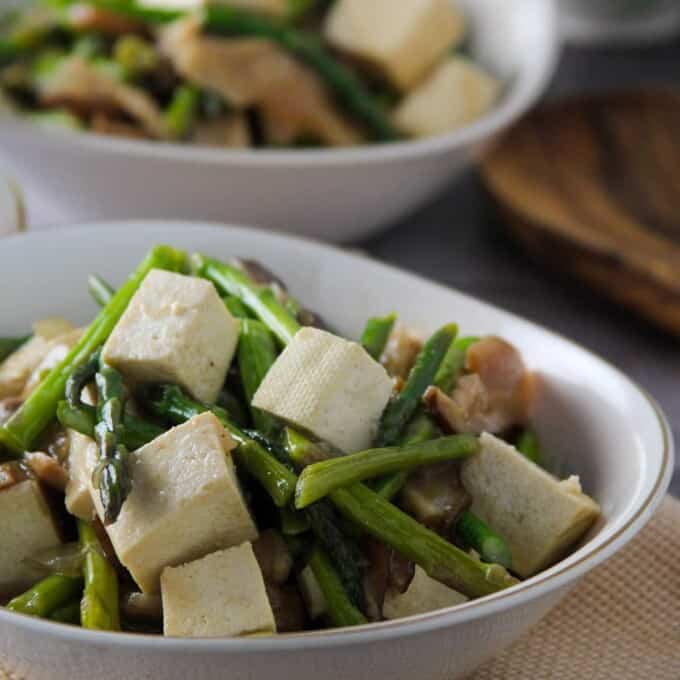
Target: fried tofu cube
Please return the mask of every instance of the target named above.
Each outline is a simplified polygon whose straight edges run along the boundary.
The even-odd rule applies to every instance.
[[[104,346],[102,359],[135,382],[173,382],[179,384],[197,399],[209,403],[214,403],[222,387],[238,341],[239,323],[227,310],[212,284],[205,280],[159,270],[152,270],[146,277]]]
[[[67,464],[69,480],[65,492],[65,507],[73,515],[88,522],[95,518],[96,512],[93,497],[94,491],[92,483],[92,474],[98,462],[98,449],[94,440],[73,430],[68,430],[69,444]]]
[[[446,54],[463,40],[466,30],[466,22],[463,13],[448,0],[384,0],[337,0],[329,13],[324,29],[326,39],[335,47],[367,62],[381,70],[394,85],[403,91],[408,91],[427,75]]]
[[[0,550],[0,596],[12,596],[29,587],[45,575],[43,571],[31,567],[24,560],[40,550],[50,548],[62,542],[51,510],[39,482],[28,479],[0,490],[0,537],[2,537],[2,550]]]
[[[461,478],[464,486],[473,498],[472,511],[506,539],[512,553],[513,571],[526,579],[561,559],[591,527],[599,515],[600,509],[595,501],[582,492],[576,477],[561,481],[527,459],[512,446],[485,432],[480,439],[483,448],[479,453],[462,464]]]
[[[392,389],[392,382],[384,368],[377,362],[358,344],[314,328],[303,328],[295,336],[268,372],[253,399],[254,406],[300,429],[304,430],[346,452],[356,452],[370,447],[381,415],[389,399]]]
[[[128,569],[143,593],[157,593],[160,587],[160,576],[163,569],[197,559],[209,553],[257,539],[258,533],[240,488],[230,452],[236,445],[218,419],[212,413],[204,413],[169,431],[131,454],[130,465],[132,489],[116,522],[106,528],[119,560]],[[104,517],[99,496],[93,489],[93,500],[99,516]]]
[[[425,613],[461,604],[469,600],[466,596],[436,580],[430,577],[420,566],[416,566],[414,578],[405,593],[401,593],[395,590],[389,590],[386,594],[383,609],[383,614],[386,619],[392,620]]]
[[[229,637],[259,633],[276,633],[276,624],[261,571],[250,543],[245,543],[239,546],[210,554],[198,560],[181,566],[164,568],[161,578],[164,632],[165,636],[188,637]]]
[[[470,60],[460,57],[451,57],[442,64],[422,83],[411,92],[401,103],[395,112],[395,124],[405,133],[414,137],[427,137],[450,132],[476,121],[489,111],[497,100],[500,92],[500,83],[482,68]]]

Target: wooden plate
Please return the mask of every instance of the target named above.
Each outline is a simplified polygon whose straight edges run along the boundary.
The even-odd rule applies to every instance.
[[[526,117],[505,135],[483,164],[484,181],[500,206],[514,235],[534,254],[554,268],[571,273],[680,336],[680,92],[668,91],[630,92],[574,98],[539,110]]]

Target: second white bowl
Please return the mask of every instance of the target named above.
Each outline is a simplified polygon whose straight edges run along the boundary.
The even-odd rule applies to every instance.
[[[349,241],[364,237],[413,211],[439,191],[471,162],[497,133],[529,109],[543,91],[553,71],[559,46],[556,1],[550,0],[459,0],[471,17],[473,54],[506,82],[505,95],[495,110],[478,122],[451,134],[425,140],[343,150],[241,151],[219,150],[108,138],[99,135],[47,131],[8,116],[0,122],[0,156],[26,188],[30,206],[39,206],[39,217],[52,225],[97,219],[158,218],[228,220],[283,230],[332,241]]]

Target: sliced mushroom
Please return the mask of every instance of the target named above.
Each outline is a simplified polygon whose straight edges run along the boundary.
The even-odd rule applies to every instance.
[[[27,468],[20,461],[10,461],[5,463],[0,464],[0,490],[10,487],[20,482],[31,478],[31,475]]]
[[[297,588],[293,585],[277,585],[269,583],[265,583],[268,597],[275,619],[277,632],[281,633],[301,631],[305,629],[306,623],[306,614],[304,602]]]
[[[92,117],[90,121],[90,126],[93,131],[102,134],[118,137],[122,137],[134,139],[149,139],[149,135],[144,130],[138,126],[128,122],[119,120],[107,113],[103,112],[96,112]]]
[[[420,522],[442,534],[447,534],[461,512],[468,508],[471,502],[470,496],[462,486],[459,475],[459,465],[454,462],[446,462],[422,468],[410,476],[402,491],[400,500],[403,509]]]
[[[232,148],[247,148],[250,144],[250,133],[245,118],[238,113],[207,121],[199,121],[195,126],[191,140],[196,144],[204,146]]]
[[[241,109],[254,107],[259,110],[269,141],[274,144],[290,144],[306,136],[315,138],[331,146],[351,145],[360,142],[360,135],[335,110],[332,102],[322,83],[316,75],[269,40],[257,38],[230,39],[216,38],[202,35],[199,21],[194,16],[174,23],[162,33],[159,49],[170,59],[181,76],[207,89],[218,93],[234,106]]]
[[[383,364],[390,375],[405,380],[409,374],[423,345],[421,338],[408,328],[402,325],[398,325],[390,335],[381,359],[381,363]]]
[[[166,135],[162,113],[153,99],[141,89],[121,82],[113,75],[77,56],[73,56],[63,60],[52,74],[41,82],[39,90],[39,97],[42,104],[49,107],[65,106],[86,114],[121,111],[137,121],[147,134],[154,138],[163,139]]]
[[[37,478],[48,486],[62,492],[64,491],[68,482],[68,475],[66,471],[55,458],[41,451],[29,452],[25,454],[24,459]]]
[[[283,584],[288,580],[293,564],[293,559],[283,538],[279,532],[270,529],[261,533],[257,540],[253,542],[253,549],[264,578],[266,582],[274,584]]]
[[[509,343],[497,337],[488,337],[472,345],[467,351],[466,368],[469,373],[460,378],[450,397],[434,386],[426,391],[424,398],[427,405],[443,427],[449,431],[465,433],[500,433],[515,425],[525,423],[528,419],[534,384],[533,375],[527,372],[519,352]]]

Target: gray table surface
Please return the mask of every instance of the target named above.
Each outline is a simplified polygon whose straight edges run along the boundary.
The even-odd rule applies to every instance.
[[[680,341],[616,306],[580,284],[532,261],[510,240],[484,192],[477,174],[470,172],[452,185],[434,202],[391,230],[359,245],[374,256],[471,294],[535,321],[569,337],[593,350],[621,368],[652,393],[661,404],[672,423],[676,442],[680,442]],[[680,84],[680,41],[672,45],[637,50],[567,49],[548,97],[557,97],[576,92],[617,88],[650,83]],[[672,484],[672,492],[680,498],[680,464]]]

